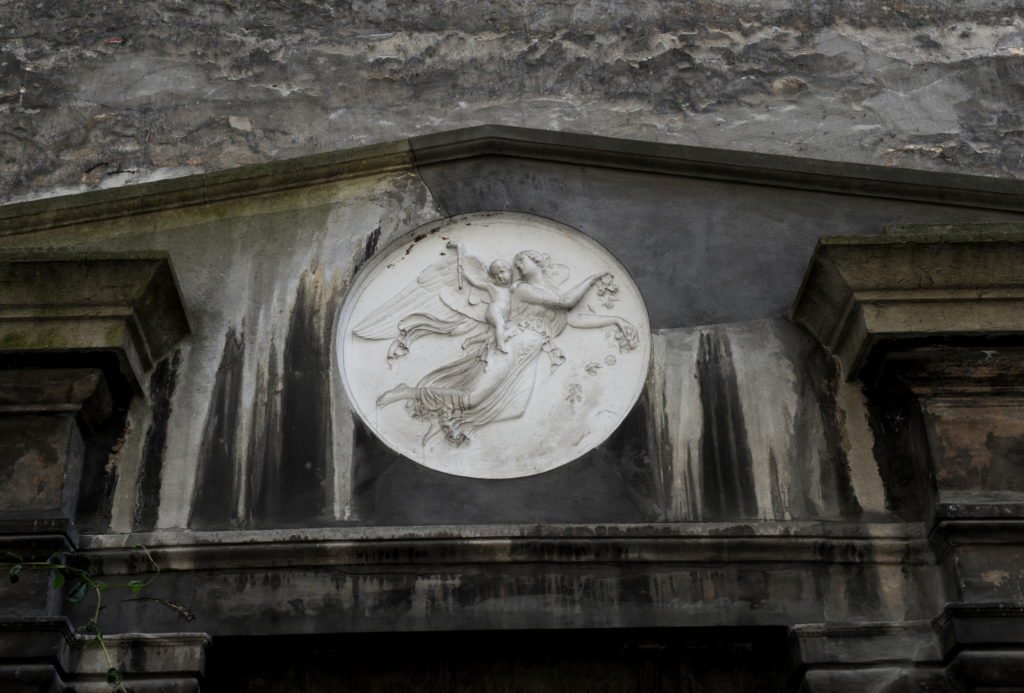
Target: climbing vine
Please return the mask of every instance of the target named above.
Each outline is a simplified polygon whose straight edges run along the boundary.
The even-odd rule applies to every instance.
[[[28,561],[13,552],[3,552],[4,561],[0,565],[8,568],[8,579],[13,584],[18,582],[22,574],[27,571],[43,571],[49,573],[52,587],[64,591],[64,597],[71,603],[80,602],[91,593],[95,599],[95,606],[90,619],[80,630],[94,637],[86,646],[100,647],[108,665],[107,682],[111,687],[127,693],[122,677],[104,640],[104,634],[99,624],[103,602],[103,593],[112,590],[126,590],[136,595],[153,582],[160,575],[160,569],[147,548],[141,545],[132,546],[142,552],[153,569],[153,574],[144,580],[133,579],[121,584],[109,584],[98,578],[83,566],[88,564],[83,561],[76,561],[76,553],[62,551],[54,552],[44,561]]]

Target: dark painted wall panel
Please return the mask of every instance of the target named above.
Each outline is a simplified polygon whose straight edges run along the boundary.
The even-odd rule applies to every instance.
[[[993,211],[668,176],[503,157],[481,158],[423,166],[420,171],[436,199],[449,214],[494,210],[534,213],[573,226],[601,242],[627,267],[643,293],[654,329],[762,319],[786,314],[796,294],[818,236],[881,233],[886,225],[905,223],[951,223],[959,221],[1021,220],[1024,215]]]

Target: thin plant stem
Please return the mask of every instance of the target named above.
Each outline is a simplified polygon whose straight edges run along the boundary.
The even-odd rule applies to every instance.
[[[124,584],[109,585],[94,578],[88,571],[71,566],[64,562],[53,562],[56,556],[71,556],[64,553],[54,553],[48,561],[23,561],[20,556],[7,552],[8,556],[18,560],[14,562],[0,562],[0,566],[11,567],[11,582],[16,582],[21,571],[25,569],[49,571],[60,578],[54,578],[54,587],[62,588],[65,582],[65,574],[74,576],[83,584],[93,591],[95,598],[95,605],[91,621],[86,626],[86,631],[94,635],[93,642],[99,645],[108,665],[108,682],[123,693],[128,693],[121,675],[105,642],[103,633],[98,624],[102,606],[102,592],[112,589],[128,589],[134,594],[151,584],[160,575],[160,568],[147,548],[139,544],[132,547],[141,550],[154,570],[153,574],[144,580],[132,580]],[[65,597],[73,603],[81,598],[74,598],[77,589]]]

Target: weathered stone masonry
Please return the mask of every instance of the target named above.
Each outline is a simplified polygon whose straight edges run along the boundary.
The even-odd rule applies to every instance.
[[[141,601],[111,597],[103,614],[109,641],[133,690],[461,690],[788,691],[1021,690],[1024,564],[1020,552],[1020,355],[1024,190],[1011,181],[487,126],[289,161],[0,207],[0,544],[25,555],[75,548],[105,580],[128,579],[146,568],[133,544],[148,546],[163,572]],[[545,474],[513,480],[476,480],[435,473],[388,450],[353,417],[338,381],[333,330],[352,275],[379,249],[424,222],[487,209],[537,214],[574,227],[603,243],[632,273],[649,307],[654,339],[653,365],[644,395],[615,435],[583,458]],[[0,677],[10,690],[103,690],[105,663],[74,629],[87,619],[88,604],[70,605],[40,580],[29,577],[0,592]]]

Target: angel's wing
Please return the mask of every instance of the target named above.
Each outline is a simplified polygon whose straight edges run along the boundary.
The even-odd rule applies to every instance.
[[[489,304],[489,297],[482,292],[471,287],[465,287],[462,291],[452,288],[445,288],[440,293],[440,298],[446,307],[459,314],[479,322],[486,322],[486,311]]]
[[[481,293],[467,282],[459,289],[458,265],[456,255],[448,255],[423,270],[417,277],[392,298],[372,311],[353,328],[353,333],[358,337],[375,340],[396,338],[400,336],[399,321],[411,314],[423,314],[443,322],[459,321],[466,317],[481,320],[475,316],[476,311],[469,311],[470,296]],[[474,272],[476,276],[487,273],[479,259],[471,256],[463,256],[464,270]],[[459,307],[466,304],[466,312],[451,308],[450,304]]]

